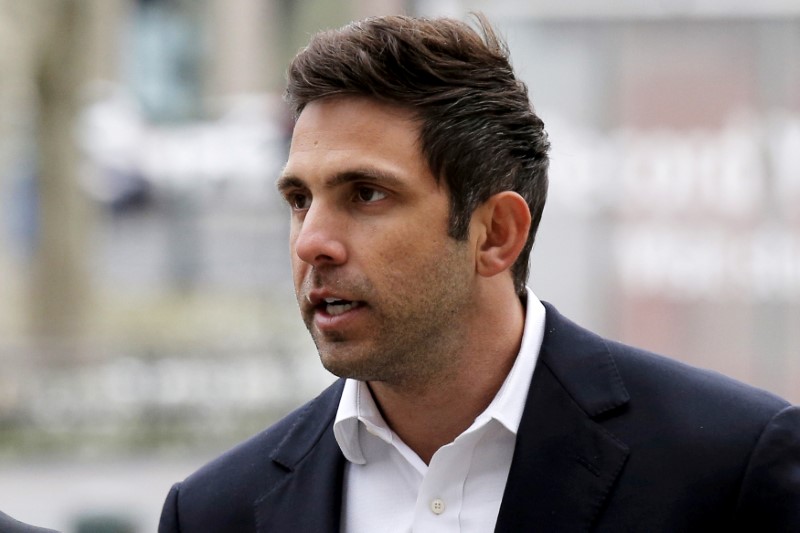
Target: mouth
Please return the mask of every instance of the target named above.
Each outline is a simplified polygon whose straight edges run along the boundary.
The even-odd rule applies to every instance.
[[[315,315],[319,318],[328,319],[341,316],[353,311],[367,306],[366,301],[361,300],[349,299],[348,295],[340,294],[336,294],[331,291],[323,290],[313,290],[307,294],[302,306],[305,314],[310,317]]]
[[[326,297],[315,305],[315,309],[331,316],[338,316],[359,307],[363,306],[365,302],[341,299],[333,297]]]

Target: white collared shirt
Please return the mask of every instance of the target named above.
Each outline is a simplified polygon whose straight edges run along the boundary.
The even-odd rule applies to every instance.
[[[341,526],[342,533],[360,533],[378,531],[385,533],[485,532],[494,530],[513,455],[516,437],[544,333],[545,309],[529,288],[521,349],[512,368],[490,405],[477,417],[472,425],[451,443],[440,448],[427,465],[390,429],[379,412],[366,383],[347,379],[334,423],[334,435],[346,459]]]

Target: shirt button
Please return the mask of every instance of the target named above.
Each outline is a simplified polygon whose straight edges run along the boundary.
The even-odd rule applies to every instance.
[[[445,509],[445,502],[441,499],[437,498],[431,501],[430,506],[431,510],[434,514],[439,515],[443,513]]]

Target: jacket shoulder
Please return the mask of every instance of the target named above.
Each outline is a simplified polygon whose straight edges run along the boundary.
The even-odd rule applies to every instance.
[[[672,413],[705,413],[742,420],[757,419],[764,424],[775,414],[789,405],[787,401],[774,394],[726,376],[718,372],[700,368],[642,349],[604,338],[572,322],[563,316],[551,305],[545,304],[547,312],[545,337],[542,347],[543,363],[549,366],[579,404],[588,404],[592,389],[587,383],[597,386],[599,375],[605,375],[604,389],[615,387],[618,400],[614,405],[630,409],[647,408],[658,414],[668,408]]]
[[[19,521],[0,511],[0,531],[7,533],[58,533],[54,530],[45,528],[36,527]]]
[[[684,466],[672,467],[662,475],[674,475],[677,470],[694,471],[728,468],[731,482],[742,477],[751,453],[773,419],[790,405],[787,401],[773,394],[710,370],[701,369],[648,351],[603,338],[573,323],[559,314],[552,306],[547,306],[547,325],[540,358],[570,397],[584,412],[636,452],[632,454],[631,463],[637,463],[637,456],[654,464],[672,459]]]
[[[218,531],[235,529],[245,531],[254,529],[253,503],[262,495],[270,491],[291,467],[286,464],[286,455],[300,462],[313,448],[325,432],[329,430],[335,416],[343,384],[339,379],[316,398],[303,405],[260,433],[235,446],[203,466],[184,480],[173,487],[162,515],[162,523],[165,515],[173,515],[180,521],[182,530],[194,531],[186,521],[199,525],[199,530]]]
[[[673,531],[724,529],[739,531],[739,526],[769,525],[770,531],[797,531],[800,524],[800,410],[778,396],[723,375],[601,337],[573,323],[547,304],[547,323],[540,361],[544,368],[542,383],[558,383],[550,387],[568,395],[571,403],[605,433],[611,435],[628,449],[627,460],[600,520],[600,530],[628,530],[620,524],[653,524],[648,530]]]
[[[184,485],[196,482],[207,483],[230,479],[231,481],[240,480],[259,465],[267,465],[272,462],[274,455],[288,437],[299,431],[308,432],[311,439],[317,439],[332,420],[335,415],[343,383],[339,380],[330,386],[317,397],[296,409],[260,433],[253,436],[220,455],[187,478]],[[314,442],[308,442],[309,448]]]
[[[671,408],[711,413],[721,418],[740,423],[749,420],[766,422],[778,412],[790,405],[786,400],[770,392],[742,382],[715,371],[696,367],[664,356],[613,341],[605,341],[632,397],[638,401],[651,396],[661,403],[668,402]]]

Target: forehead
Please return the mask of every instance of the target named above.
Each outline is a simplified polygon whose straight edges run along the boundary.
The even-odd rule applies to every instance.
[[[379,171],[406,176],[424,176],[434,181],[422,153],[419,142],[420,127],[411,110],[386,104],[364,97],[337,97],[313,101],[305,107],[298,119],[294,129],[289,157],[284,173],[310,179],[315,176],[344,172],[352,168],[373,167]]]
[[[310,140],[321,141],[326,137],[345,138],[355,141],[374,139],[373,132],[382,130],[391,135],[405,138],[415,145],[419,134],[419,125],[410,109],[383,103],[371,98],[356,96],[339,96],[321,99],[310,102],[299,115],[293,134],[292,144],[302,147]]]

